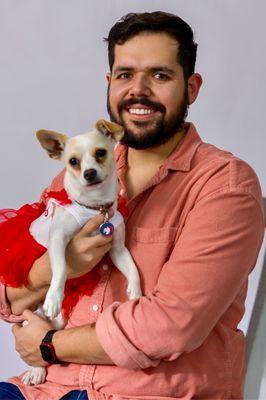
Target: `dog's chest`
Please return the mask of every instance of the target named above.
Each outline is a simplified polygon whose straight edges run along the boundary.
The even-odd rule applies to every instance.
[[[66,233],[74,234],[78,230],[91,218],[99,213],[97,210],[93,210],[82,207],[75,203],[64,205],[60,205],[60,203],[53,199],[50,199],[44,212],[40,217],[33,221],[30,227],[30,233],[38,243],[47,248],[51,231],[52,223],[54,216],[56,206],[60,207],[61,215],[61,221],[58,222],[64,225]]]
[[[95,210],[84,207],[76,203],[69,204],[65,205],[61,205],[58,201],[54,199],[50,199],[47,205],[46,209],[43,214],[32,223],[30,227],[30,233],[38,243],[47,248],[48,248],[49,239],[51,231],[52,222],[54,215],[56,206],[60,206],[60,211],[62,210],[61,220],[57,221],[64,226],[65,232],[67,236],[72,236],[75,232],[79,230],[87,223],[89,219],[99,214],[99,210]],[[123,223],[123,217],[117,210],[110,221],[110,222],[116,227]],[[95,232],[96,235],[99,232]]]

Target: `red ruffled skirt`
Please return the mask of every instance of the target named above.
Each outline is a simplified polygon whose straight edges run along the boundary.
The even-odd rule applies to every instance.
[[[38,243],[30,233],[29,229],[32,222],[40,216],[44,212],[46,207],[44,203],[26,204],[18,210],[14,210],[10,209],[0,210],[0,282],[12,287],[20,287],[28,284],[28,275],[33,263],[45,253],[47,249]],[[68,317],[71,311],[78,301],[81,296],[86,295],[90,296],[99,282],[100,276],[98,269],[94,269],[81,277],[68,280],[65,287],[65,296],[63,302],[63,313],[65,317]],[[66,197],[66,191],[59,192],[50,192],[46,197],[53,197],[60,201],[61,204],[66,204],[70,202]]]

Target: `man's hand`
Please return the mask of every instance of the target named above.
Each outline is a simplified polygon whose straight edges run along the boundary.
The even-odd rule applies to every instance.
[[[99,214],[88,221],[86,225],[71,239],[66,249],[67,271],[67,279],[81,276],[92,270],[103,257],[111,248],[112,237],[104,237],[100,234],[96,236],[89,236],[95,231],[97,231],[100,225],[104,220],[104,216]],[[49,287],[52,275],[50,265],[48,251],[41,257],[35,261],[29,273],[29,286],[17,288],[7,287],[6,290],[7,298],[10,304],[13,314],[20,315],[26,309],[30,309],[34,310],[44,299]],[[112,217],[112,211],[108,214]]]
[[[12,329],[15,338],[16,350],[24,362],[31,366],[44,366],[48,365],[42,358],[40,350],[40,346],[41,342],[45,335],[49,330],[53,329],[51,324],[36,315],[29,310],[25,310],[22,315],[28,323],[22,327],[22,324],[15,324]]]
[[[58,358],[62,361],[83,364],[100,364],[113,365],[113,362],[105,352],[100,344],[96,334],[95,323],[82,326],[60,330],[53,335],[53,343]],[[27,325],[15,324],[12,329],[12,331],[15,337],[16,349],[23,361],[32,366],[47,366],[48,364],[42,358],[40,350],[40,344],[45,335],[49,330],[53,329],[51,324],[36,315],[29,310],[25,310],[22,315],[28,323]]]
[[[66,249],[67,271],[67,279],[75,278],[83,275],[92,270],[109,250],[111,249],[111,245],[112,237],[104,237],[100,234],[94,236],[90,236],[93,232],[98,230],[99,226],[104,222],[104,216],[100,214],[89,220],[85,225],[70,241]]]

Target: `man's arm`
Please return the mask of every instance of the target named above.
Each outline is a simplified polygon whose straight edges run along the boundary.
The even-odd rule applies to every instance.
[[[54,334],[53,342],[58,359],[67,362],[86,364],[114,364],[110,357],[106,354],[99,341],[96,333],[95,324],[92,324],[59,331]]]
[[[11,304],[12,310],[22,314],[22,320],[27,320],[28,324],[24,326],[16,323],[13,328],[16,344],[16,348],[23,360],[30,365],[35,366],[45,365],[41,355],[39,346],[41,342],[48,330],[53,329],[51,324],[34,314],[29,310],[25,310],[25,306],[30,305],[30,309],[34,309],[45,296],[47,290],[51,279],[51,273],[48,254],[47,253],[36,262],[31,270],[29,277],[29,284],[26,288],[16,289],[8,288],[7,295]],[[104,215],[98,215],[90,220],[82,229],[71,241],[66,251],[66,256],[68,268],[67,274],[68,278],[72,278],[80,276],[92,269],[103,257],[111,248],[111,238],[103,237],[100,235],[90,237],[90,233],[97,229],[104,219]],[[58,331],[54,336],[53,340],[57,356],[61,361],[81,363],[95,363],[112,364],[112,361],[102,348],[97,338],[94,325],[87,325],[80,327]]]
[[[156,285],[153,290],[136,300],[119,304],[115,303],[106,308],[99,317],[96,323],[96,332],[101,345],[117,366],[130,369],[142,369],[158,365],[161,360],[169,361],[177,359],[180,355],[196,349],[203,343],[218,322],[236,300],[247,281],[248,275],[255,265],[264,232],[264,221],[261,203],[244,187],[239,186],[231,190],[226,187],[202,197],[188,214],[185,224],[168,260],[163,266]],[[236,305],[231,308],[234,324],[237,324],[237,320],[241,312],[236,312],[235,308],[240,306]]]
[[[115,303],[106,308],[97,320],[96,325],[88,325],[60,331],[54,335],[54,345],[59,359],[79,363],[115,364],[121,367],[132,369],[145,368],[158,365],[161,360],[174,360],[185,352],[190,352],[200,346],[218,321],[234,301],[244,284],[250,271],[255,264],[263,236],[264,222],[261,205],[245,188],[238,187],[231,191],[225,188],[202,198],[190,212],[178,241],[169,259],[163,267],[156,286],[153,291],[138,299],[119,304]],[[24,314],[30,325],[22,328],[18,326],[14,330],[17,348],[24,360],[34,365],[28,354],[33,355],[40,362],[39,344],[42,338],[50,327],[46,325],[38,335],[30,315]],[[33,338],[38,339],[34,351]],[[47,323],[40,320],[37,325]]]
[[[57,357],[60,361],[84,364],[113,364],[113,362],[103,349],[96,335],[95,324],[87,325],[58,331],[54,334],[52,343],[53,343]],[[48,365],[42,359],[39,346],[46,333],[52,328],[51,324],[34,314],[29,310],[25,310],[22,315],[24,319],[28,321],[28,325],[22,326],[19,324],[14,325],[13,330],[16,342],[16,348],[23,360],[28,364],[32,366]]]
[[[91,238],[90,234],[97,229],[104,220],[104,216],[100,214],[92,218],[72,239],[66,249],[67,273],[67,279],[75,278],[83,275],[93,269],[103,257],[111,249],[111,237],[104,237],[100,234]],[[16,315],[22,314],[25,309],[35,310],[38,305],[43,301],[48,290],[52,275],[50,265],[48,253],[47,252],[35,262],[31,269],[29,274],[28,285],[24,287],[18,288],[7,287],[6,290],[7,301],[9,302],[12,313]]]
[[[12,314],[19,315],[26,309],[36,310],[36,308],[44,299],[49,287],[49,283],[51,279],[51,270],[49,264],[49,257],[47,252],[34,263],[29,273],[28,280],[28,285],[19,288],[15,288],[8,286],[6,288],[6,293],[7,299],[10,305]]]

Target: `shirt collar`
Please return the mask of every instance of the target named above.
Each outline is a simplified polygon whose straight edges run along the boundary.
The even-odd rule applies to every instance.
[[[193,123],[186,123],[185,125],[187,132],[171,154],[165,161],[163,165],[165,169],[180,171],[189,171],[191,168],[191,162],[194,155],[197,149],[202,142],[202,141]],[[122,169],[126,168],[127,162],[127,146],[120,144],[116,148],[116,152],[117,169],[118,171]]]

